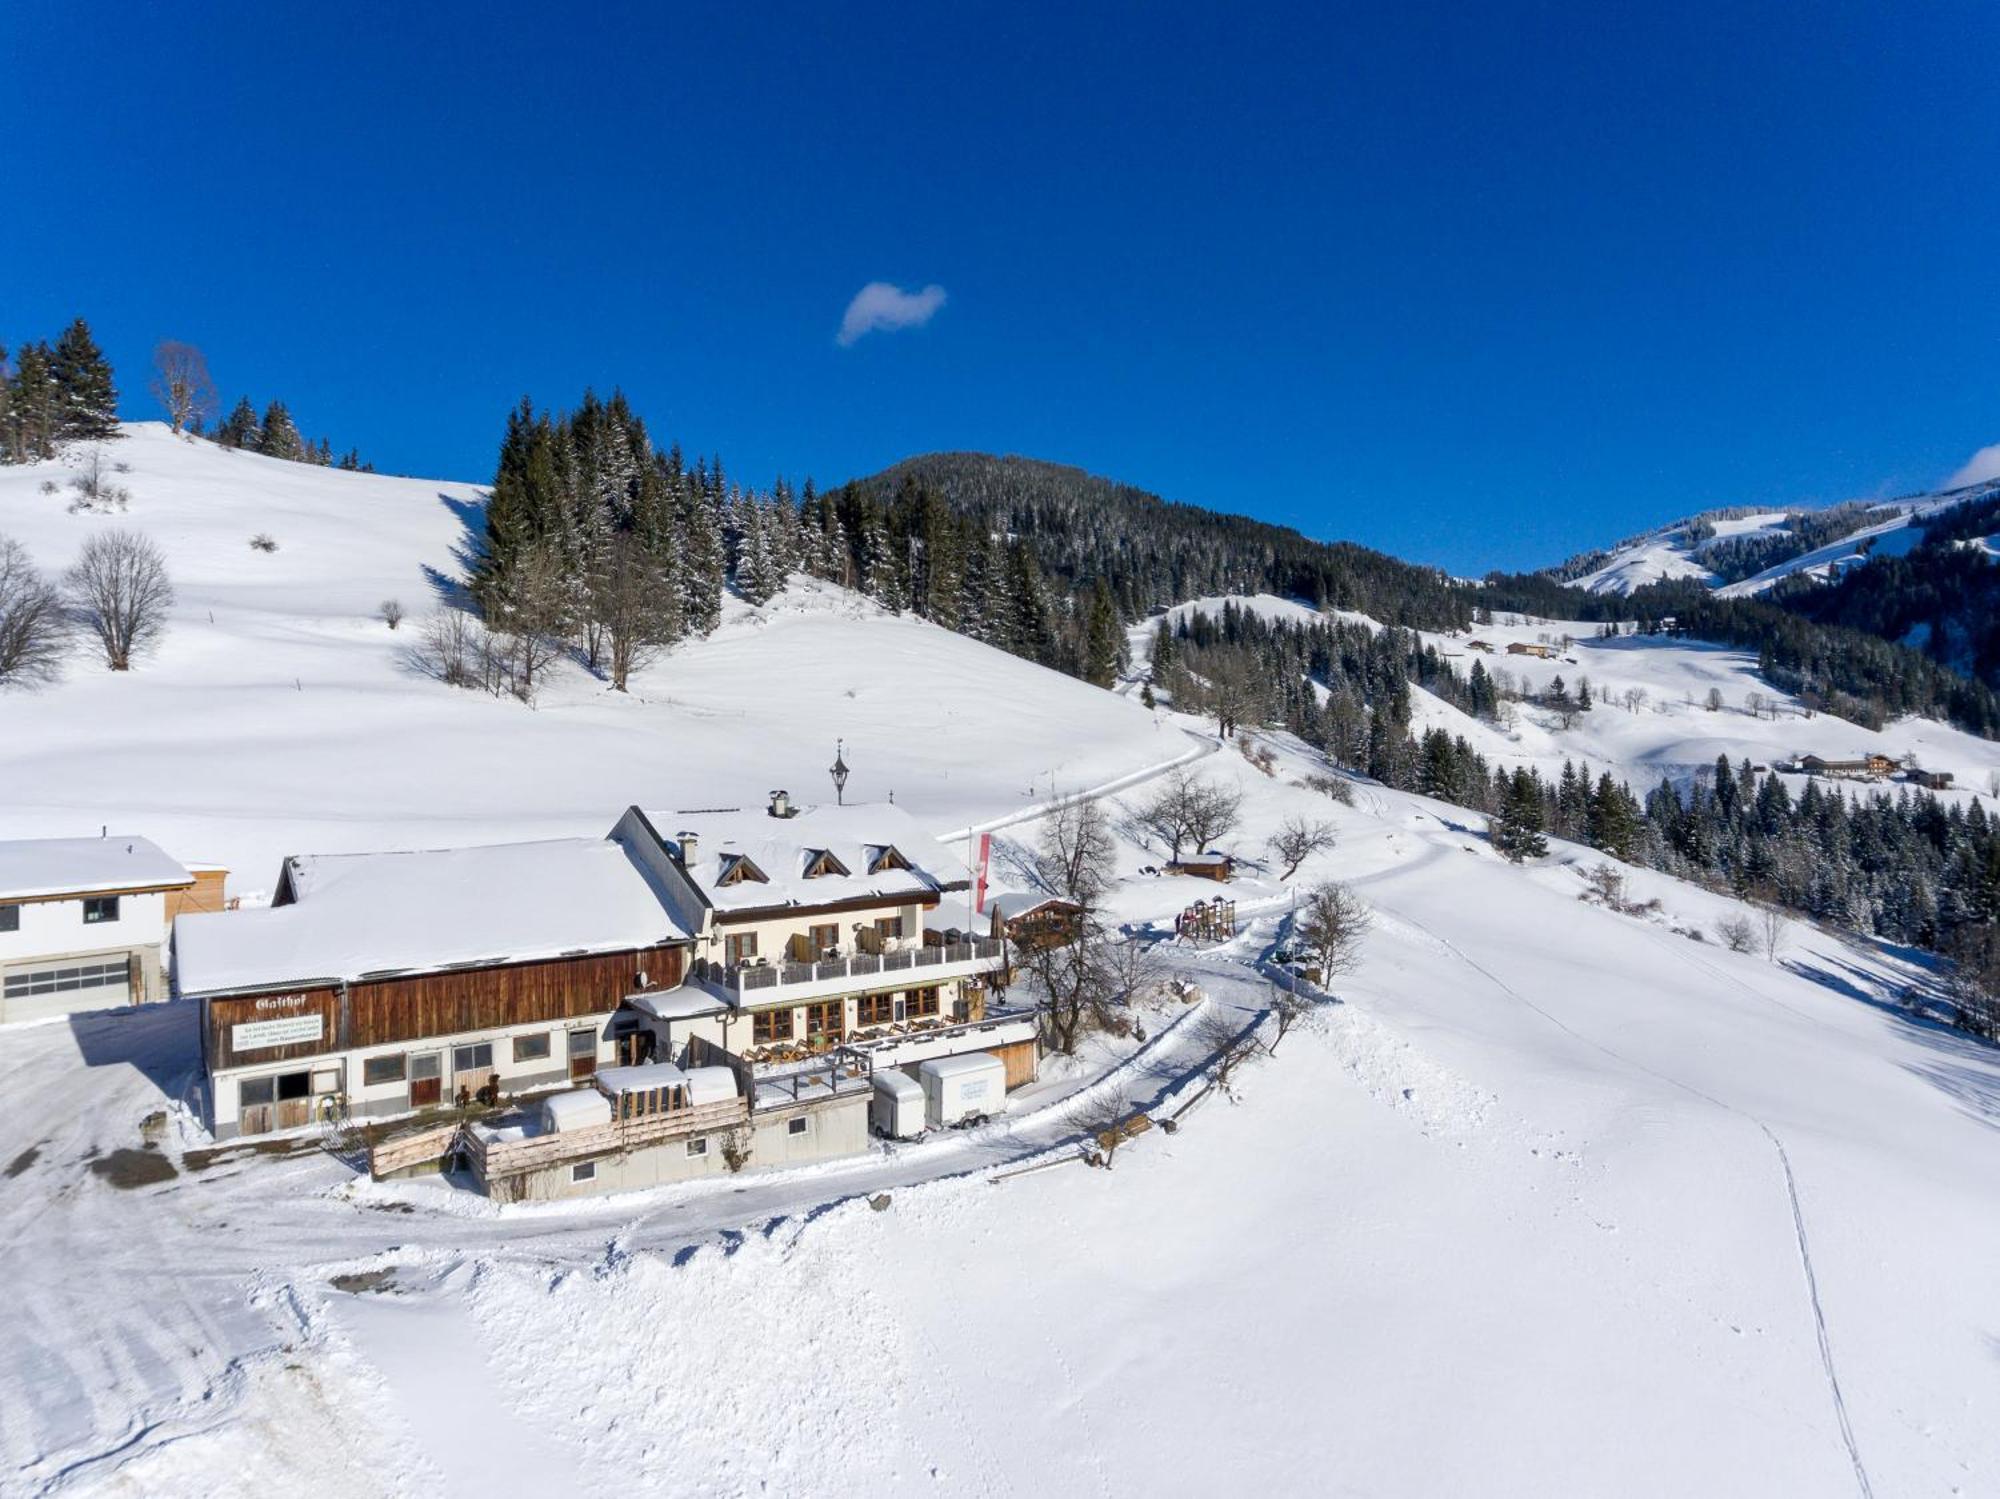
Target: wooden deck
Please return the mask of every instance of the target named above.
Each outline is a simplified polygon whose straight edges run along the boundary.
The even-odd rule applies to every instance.
[[[744,1099],[738,1098],[669,1112],[571,1130],[555,1131],[520,1140],[487,1140],[478,1129],[466,1128],[462,1138],[476,1175],[484,1183],[560,1162],[629,1151],[677,1139],[746,1125],[749,1111]]]

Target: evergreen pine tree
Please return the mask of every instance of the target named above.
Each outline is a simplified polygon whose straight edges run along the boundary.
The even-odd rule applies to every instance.
[[[59,403],[59,440],[98,440],[117,436],[117,398],[111,366],[94,341],[86,322],[79,317],[68,326],[57,341],[49,364]]]
[[[256,450],[265,456],[293,461],[302,461],[306,456],[305,445],[283,401],[273,400],[266,408],[260,427]]]
[[[1124,658],[1124,635],[1109,588],[1101,578],[1093,589],[1085,630],[1084,655],[1084,678],[1099,687],[1111,687]]]
[[[1538,781],[1527,768],[1516,768],[1508,780],[1504,801],[1497,816],[1490,825],[1490,837],[1495,848],[1511,861],[1516,863],[1546,855],[1548,846],[1544,831],[1544,808],[1542,790]]]
[[[259,444],[261,432],[256,412],[247,395],[242,397],[226,418],[215,428],[214,439],[220,447],[256,450]]]

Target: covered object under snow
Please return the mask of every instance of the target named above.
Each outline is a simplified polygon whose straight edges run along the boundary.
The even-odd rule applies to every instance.
[[[544,1128],[550,1132],[572,1131],[609,1123],[612,1117],[610,1100],[601,1093],[591,1089],[582,1089],[553,1095],[542,1102],[541,1111]]]

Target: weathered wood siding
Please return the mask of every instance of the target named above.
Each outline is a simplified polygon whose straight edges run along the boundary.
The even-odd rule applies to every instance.
[[[645,969],[654,988],[674,988],[682,979],[682,949],[664,948],[383,980],[349,986],[348,1046],[360,1048],[403,1040],[568,1018],[613,1010],[636,988],[636,975]]]
[[[288,991],[305,1002],[277,1007],[270,995],[210,1000],[207,1056],[212,1069],[268,1063],[428,1037],[502,1028],[612,1011],[636,986],[636,975],[644,969],[653,988],[675,988],[683,977],[684,950],[676,945],[657,948],[411,976],[349,985],[344,1008],[337,990]],[[317,1012],[326,1016],[323,1041],[237,1051],[231,1042],[232,1026],[241,1023]]]
[[[207,1059],[211,1071],[252,1064],[278,1063],[325,1054],[336,1048],[340,1027],[339,993],[335,988],[314,988],[267,995],[211,1000],[208,1005]],[[322,1017],[322,1039],[279,1046],[236,1049],[231,1038],[236,1025],[314,1015]]]

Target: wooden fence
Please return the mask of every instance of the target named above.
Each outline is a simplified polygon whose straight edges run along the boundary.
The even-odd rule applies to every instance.
[[[455,1122],[386,1138],[372,1144],[369,1151],[370,1175],[379,1180],[397,1171],[438,1159],[448,1152],[460,1127]]]
[[[477,1176],[483,1183],[562,1161],[633,1150],[673,1139],[741,1126],[747,1121],[748,1109],[744,1099],[738,1098],[638,1118],[552,1132],[520,1140],[487,1140],[478,1129],[466,1128],[463,1141]]]

